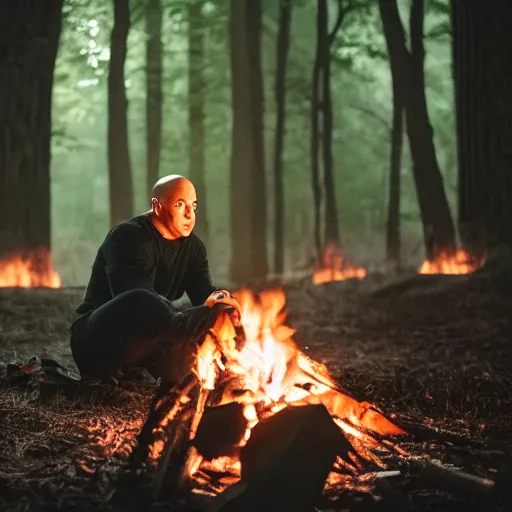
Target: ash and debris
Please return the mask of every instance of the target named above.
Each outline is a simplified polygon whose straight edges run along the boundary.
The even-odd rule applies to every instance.
[[[427,455],[430,459],[480,477],[494,479],[506,488],[505,476],[510,474],[512,438],[512,295],[488,285],[472,285],[467,276],[414,276],[391,282],[387,277],[376,275],[362,281],[352,280],[313,286],[308,278],[286,285],[290,325],[298,330],[294,338],[307,355],[326,364],[348,395],[375,403],[389,418],[416,434],[397,444],[411,455]],[[43,401],[38,386],[14,385],[5,378],[5,364],[35,355],[51,357],[73,369],[68,343],[69,324],[83,292],[81,288],[53,290],[0,289],[0,505],[2,511],[116,509],[110,502],[113,480],[125,462],[146,415],[154,390],[151,386],[62,390]],[[391,470],[400,470],[400,474],[384,479],[413,510],[480,510],[485,505],[476,498],[431,487],[419,476],[411,473],[396,458],[388,462]],[[346,483],[343,492],[326,492],[317,508],[323,510],[387,510],[388,484],[369,485],[370,474]],[[508,510],[507,506],[486,498],[485,510]]]

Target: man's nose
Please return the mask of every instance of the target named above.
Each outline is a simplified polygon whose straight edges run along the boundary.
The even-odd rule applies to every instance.
[[[186,207],[185,211],[185,215],[188,219],[189,218],[191,217],[191,213],[192,209],[191,207]]]

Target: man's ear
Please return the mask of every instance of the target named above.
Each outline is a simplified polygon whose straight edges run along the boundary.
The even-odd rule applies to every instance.
[[[152,208],[153,212],[154,212],[158,215],[160,215],[161,214],[162,206],[160,202],[156,198],[152,198],[151,200]]]

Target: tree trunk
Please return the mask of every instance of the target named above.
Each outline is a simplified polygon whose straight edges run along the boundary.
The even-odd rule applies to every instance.
[[[108,88],[108,142],[110,221],[111,227],[133,216],[133,193],[127,129],[127,103],[125,87],[124,66],[126,55],[126,46],[130,23],[130,17],[129,0],[114,0],[114,24],[111,34],[111,52],[109,65]]]
[[[0,256],[17,250],[32,251],[39,248],[49,250],[51,245],[50,161],[51,157],[51,113],[53,76],[61,29],[62,0],[48,0],[44,2],[25,0],[4,0],[0,5],[0,93],[2,100],[0,107],[0,124],[2,128],[0,140]]]
[[[319,5],[319,12],[321,8],[326,13],[322,16],[324,25],[322,29],[324,33],[321,40],[323,47],[323,71],[322,75],[323,81],[322,99],[323,113],[323,168],[324,172],[325,206],[325,230],[324,243],[328,245],[340,246],[339,227],[333,165],[332,143],[333,117],[331,89],[331,57],[330,52],[331,46],[340,27],[343,16],[343,5],[342,1],[338,1],[339,9],[338,16],[339,20],[336,24],[332,33],[328,34],[328,9],[326,0],[320,0]]]
[[[393,116],[391,136],[390,169],[388,211],[387,219],[386,248],[386,258],[389,264],[393,264],[396,268],[400,268],[401,258],[400,214],[400,196],[401,182],[400,178],[403,141],[403,122],[404,112],[402,98],[393,83]]]
[[[398,268],[400,266],[401,258],[400,215],[400,178],[403,141],[404,101],[405,91],[402,90],[403,80],[401,77],[406,73],[406,69],[399,66],[401,59],[390,59],[390,64],[393,99],[393,110],[391,134],[390,169],[386,243],[386,258],[388,262]],[[384,32],[387,47],[389,55],[393,50],[393,35],[391,35],[386,25]],[[380,0],[379,5],[382,11],[384,0]]]
[[[207,243],[208,231],[206,211],[205,159],[204,99],[203,60],[204,53],[203,20],[202,10],[203,2],[197,0],[189,4],[188,11],[189,30],[188,34],[189,48],[189,66],[188,73],[189,95],[189,162],[190,166],[189,175],[196,188],[199,203],[199,207],[196,213],[196,232],[206,244]]]
[[[331,32],[328,31],[328,7],[327,0],[319,0],[317,12],[317,42],[312,84],[312,106],[311,110],[312,122],[311,141],[312,179],[315,215],[315,242],[318,255],[320,259],[322,246],[329,244],[340,245],[339,228],[333,167],[332,144],[333,117],[332,106],[330,66],[331,57],[330,52],[331,46],[342,23],[346,11],[343,4],[343,0],[338,0],[338,17]],[[322,242],[321,227],[321,201],[322,197],[321,186],[322,180],[325,197],[325,207],[324,236]],[[320,176],[320,168],[323,172],[323,181]],[[320,124],[322,129],[320,134]],[[322,163],[320,167],[320,157]]]
[[[400,18],[396,0],[380,0],[381,17],[386,38],[389,42],[389,54],[390,62],[395,61],[393,65],[407,72],[401,74],[401,87],[404,92],[407,131],[413,164],[413,172],[422,221],[427,257],[432,260],[441,253],[454,254],[456,247],[455,230],[444,189],[443,180],[437,160],[433,138],[433,133],[429,119],[425,95],[423,29],[423,0],[412,0],[410,24],[411,32],[411,52],[406,49],[404,30]]]
[[[443,180],[436,154],[433,138],[433,132],[428,113],[425,92],[424,61],[425,54],[423,42],[424,0],[412,0],[410,22],[411,56],[410,62],[412,85],[410,89],[410,101],[409,106],[406,110],[406,116],[413,163],[413,168],[420,208],[422,215],[427,256],[432,259],[441,253],[452,254],[456,251],[456,238],[454,225],[444,187]]]
[[[311,135],[310,139],[313,201],[314,211],[314,240],[317,258],[321,257],[322,246],[321,219],[322,191],[320,176],[320,117],[321,113],[320,90],[322,72],[321,65],[321,46],[318,40],[321,32],[320,28],[322,21],[317,13],[317,38],[316,53],[313,67],[312,84],[311,113]]]
[[[459,229],[463,245],[473,256],[481,257],[487,249],[499,244],[512,244],[512,180],[511,176],[512,162],[512,110],[512,72],[509,64],[512,58],[512,4],[506,0],[499,0],[490,6],[477,2],[452,1],[453,50],[459,174]]]
[[[146,35],[147,39],[146,46],[146,111],[147,183],[147,197],[151,199],[151,191],[154,184],[158,180],[162,140],[162,109],[163,105],[162,88],[163,64],[162,49],[162,18],[163,14],[161,0],[147,0],[146,9]]]
[[[279,27],[276,54],[277,63],[275,88],[276,114],[275,146],[274,155],[274,196],[275,204],[274,249],[274,274],[281,275],[284,271],[284,223],[285,201],[283,177],[283,152],[285,129],[286,85],[286,72],[290,41],[290,35],[292,12],[292,0],[280,0],[279,9]]]
[[[264,279],[268,271],[266,232],[266,203],[263,128],[263,88],[260,59],[261,15],[261,0],[230,0],[230,31],[233,119],[231,169],[231,225],[232,233],[231,278],[238,284],[254,279]]]

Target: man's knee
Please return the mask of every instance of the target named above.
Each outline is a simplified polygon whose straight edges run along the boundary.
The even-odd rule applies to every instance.
[[[119,295],[114,299],[118,302],[121,302],[129,309],[135,312],[142,313],[157,311],[168,312],[172,307],[171,303],[153,291],[145,289],[134,289],[125,292]]]

